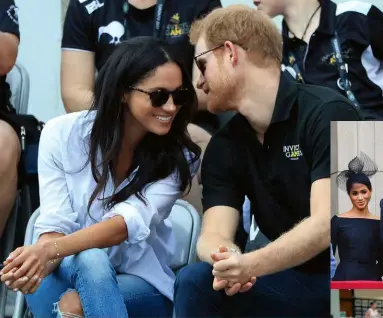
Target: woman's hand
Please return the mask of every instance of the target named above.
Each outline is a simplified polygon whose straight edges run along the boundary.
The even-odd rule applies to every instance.
[[[37,243],[33,245],[20,247],[10,254],[4,263],[5,266],[0,273],[2,282],[6,284],[9,288],[15,291],[20,290],[25,293],[30,293],[35,291],[38,287],[41,281],[42,276],[47,263],[50,259],[49,252],[46,248],[43,248],[42,244]]]

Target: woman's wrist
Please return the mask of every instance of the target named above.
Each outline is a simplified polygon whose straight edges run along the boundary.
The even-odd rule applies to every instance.
[[[57,254],[59,253],[58,250],[56,240],[45,240],[36,244],[41,244],[42,248],[47,252],[48,261],[52,261],[58,259],[58,258]]]

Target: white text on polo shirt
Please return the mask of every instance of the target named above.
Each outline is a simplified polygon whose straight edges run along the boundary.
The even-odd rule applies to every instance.
[[[285,156],[291,160],[298,160],[302,155],[302,153],[300,149],[300,145],[298,143],[297,145],[293,145],[283,146],[283,151],[285,154]]]

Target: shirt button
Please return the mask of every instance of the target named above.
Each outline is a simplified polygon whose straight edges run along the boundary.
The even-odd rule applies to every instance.
[[[300,49],[303,53],[304,52],[306,48],[304,47],[306,46],[301,46]]]

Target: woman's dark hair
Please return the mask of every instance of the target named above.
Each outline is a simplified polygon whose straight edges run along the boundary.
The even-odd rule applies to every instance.
[[[346,185],[347,193],[350,194],[352,186],[357,183],[358,184],[362,184],[366,186],[371,192],[372,190],[372,186],[369,177],[362,173],[356,173],[358,174],[354,174],[347,180]]]
[[[89,159],[93,176],[97,184],[88,203],[88,212],[93,202],[101,192],[105,192],[105,187],[108,181],[109,170],[114,181],[115,175],[112,163],[116,162],[121,146],[124,129],[124,112],[122,108],[126,107],[125,95],[131,91],[130,86],[135,86],[152,74],[156,68],[169,62],[177,64],[181,68],[183,85],[190,93],[190,98],[186,104],[182,106],[173,121],[169,133],[161,136],[148,132],[136,148],[131,167],[127,173],[127,177],[139,166],[131,182],[117,193],[115,193],[104,201],[104,207],[108,209],[134,195],[145,203],[142,193],[144,187],[168,176],[177,170],[180,183],[180,191],[190,190],[192,175],[188,164],[199,159],[201,150],[190,138],[187,132],[187,125],[191,120],[198,107],[197,97],[190,78],[183,65],[176,60],[174,47],[163,41],[150,37],[135,37],[117,46],[98,75],[95,85],[95,93],[94,102],[90,111],[97,110],[96,115],[90,134]],[[184,149],[191,151],[191,158],[185,158]]]

